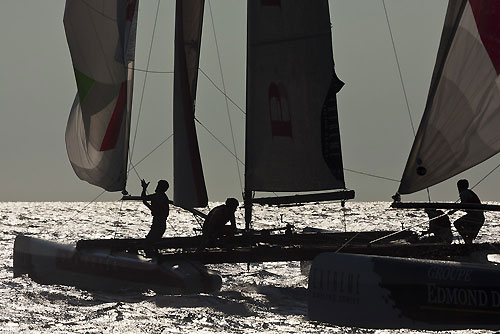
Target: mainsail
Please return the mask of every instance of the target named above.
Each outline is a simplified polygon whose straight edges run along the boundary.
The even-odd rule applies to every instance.
[[[134,0],[123,1],[117,0],[67,0],[64,17],[64,23],[68,44],[72,59],[78,91],[75,98],[68,122],[65,136],[68,156],[75,173],[81,179],[110,191],[119,191],[125,188],[126,181],[133,80],[133,72],[138,1]]]
[[[194,120],[195,114],[195,105],[202,27],[204,4],[204,0],[177,0],[176,5],[175,39],[174,82],[174,107],[173,111],[174,137],[174,204],[186,207],[198,207],[207,206],[208,200],[199,151]]]
[[[399,190],[403,194],[412,193],[443,181],[484,161],[500,151],[500,1],[492,0],[458,0],[449,2],[448,9],[426,107],[404,172]]]
[[[245,183],[246,191],[312,191],[345,188],[344,182],[336,99],[336,94],[344,84],[336,77],[334,68],[328,0],[302,1],[259,0],[248,2],[247,98]]]

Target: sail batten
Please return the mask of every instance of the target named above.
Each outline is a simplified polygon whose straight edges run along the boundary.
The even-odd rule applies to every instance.
[[[64,22],[67,40],[71,55],[78,89],[68,121],[65,135],[68,157],[75,172],[79,178],[109,191],[119,191],[125,189],[127,174],[127,166],[133,81],[133,74],[138,1],[132,0],[126,2],[115,0],[67,0],[65,9]]]
[[[488,0],[449,1],[448,9],[433,77],[425,110],[404,172],[399,190],[401,194],[412,193],[448,179],[486,160],[500,151],[500,136],[497,131],[500,126],[500,89],[498,71],[498,42],[500,35],[500,2]]]
[[[204,4],[204,0],[177,0],[176,5],[174,79],[174,106],[173,113],[174,135],[174,204],[186,207],[202,207],[207,205],[208,198],[203,173],[195,124],[195,106],[202,28]]]
[[[344,84],[335,75],[333,59],[328,2],[323,0],[314,2],[292,1],[248,1],[247,99],[245,184],[246,192],[257,191],[268,191],[299,192],[338,189],[345,187],[342,165],[336,98],[336,94]]]

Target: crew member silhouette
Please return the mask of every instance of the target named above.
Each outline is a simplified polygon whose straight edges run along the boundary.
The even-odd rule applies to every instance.
[[[419,242],[438,243],[446,243],[451,244],[453,237],[451,229],[451,224],[448,216],[442,210],[438,210],[429,208],[425,210],[429,218],[429,229],[423,234],[433,234],[432,236],[430,235],[424,237],[419,240]]]
[[[466,214],[455,221],[454,225],[460,235],[464,240],[466,244],[472,244],[472,242],[477,236],[480,229],[483,225],[485,220],[483,211],[465,210]],[[457,186],[459,193],[461,203],[470,203],[481,204],[479,197],[469,188],[469,183],[466,179],[462,179],[457,182]]]
[[[210,211],[204,222],[202,232],[202,247],[211,246],[220,236],[233,236],[236,231],[235,212],[239,204],[238,200],[234,198],[228,198],[223,205],[217,206]],[[229,221],[230,225],[226,225]]]
[[[153,256],[156,252],[150,244],[160,240],[162,237],[166,229],[166,221],[169,215],[169,200],[166,192],[169,187],[169,183],[165,180],[159,180],[154,193],[149,195],[145,194],[149,183],[144,180],[141,180],[142,191],[141,196],[143,202],[151,211],[153,218],[150,230],[145,239],[145,240],[148,245],[145,250],[147,256]]]

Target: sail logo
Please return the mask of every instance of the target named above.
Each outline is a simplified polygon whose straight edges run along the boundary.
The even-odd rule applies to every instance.
[[[288,137],[293,138],[292,131],[291,117],[288,102],[288,96],[286,91],[284,87],[281,83],[277,84],[273,82],[269,86],[268,91],[268,95],[269,111],[271,123],[271,132],[273,137]]]
[[[340,271],[321,268],[315,268],[310,272],[309,285],[309,289],[312,297],[321,300],[327,300],[334,303],[350,304],[355,305],[360,304],[360,286],[361,274],[357,272],[345,271]]]

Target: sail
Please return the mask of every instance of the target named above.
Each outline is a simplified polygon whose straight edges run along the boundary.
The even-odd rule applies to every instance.
[[[426,106],[401,182],[399,192],[403,194],[415,192],[443,181],[482,162],[500,151],[500,77],[500,1],[492,0],[449,1],[445,23]]]
[[[174,204],[186,207],[197,207],[206,206],[208,201],[195,127],[195,106],[198,72],[204,4],[204,0],[177,0],[176,4],[174,76],[174,109],[173,113],[174,129]]]
[[[76,95],[67,125],[65,137],[68,156],[75,173],[81,179],[110,191],[124,190],[126,184],[131,104],[132,100],[133,72],[138,1],[134,0],[123,1],[117,0],[67,0],[64,15],[64,23],[67,40],[72,59],[78,92]]]
[[[338,121],[336,94],[344,84],[336,77],[334,69],[328,1],[324,0],[311,1],[291,0],[287,1],[273,0],[248,1],[247,102],[246,127],[246,160],[245,182],[247,191],[312,191],[345,188]]]

